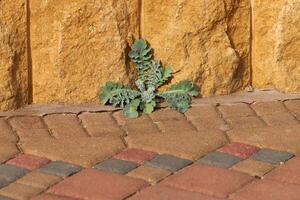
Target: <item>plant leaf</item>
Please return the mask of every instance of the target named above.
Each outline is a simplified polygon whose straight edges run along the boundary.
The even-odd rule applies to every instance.
[[[137,111],[140,104],[140,100],[136,99],[133,100],[128,104],[124,107],[123,112],[124,115],[129,118],[134,118],[138,117],[138,111]]]
[[[143,111],[145,114],[149,114],[153,112],[156,105],[156,103],[154,100],[149,103],[145,103],[141,104],[141,109],[143,109]]]
[[[157,94],[161,97],[164,98],[170,107],[175,108],[180,112],[185,112],[188,108],[190,104],[191,98],[191,96],[197,96],[198,94],[198,89],[196,85],[195,85],[190,81],[185,80],[173,85],[164,92]]]

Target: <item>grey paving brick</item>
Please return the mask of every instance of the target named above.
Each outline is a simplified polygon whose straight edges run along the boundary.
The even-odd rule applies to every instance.
[[[13,200],[13,199],[6,197],[0,195],[0,200]]]
[[[61,161],[53,161],[46,165],[45,165],[39,169],[40,172],[45,173],[62,177],[67,177],[80,171],[81,169],[81,167],[76,165],[71,164]]]
[[[224,168],[228,168],[232,166],[242,160],[241,158],[228,154],[220,152],[211,152],[202,158],[197,161],[196,163],[204,164],[219,167]]]
[[[161,168],[167,170],[174,172],[179,170],[188,165],[192,163],[192,161],[190,160],[184,159],[170,155],[163,154],[165,155],[158,155],[153,159],[150,161],[146,162],[146,164],[145,165],[153,167]]]
[[[0,166],[0,188],[1,188],[18,179],[24,176],[25,174],[29,172],[29,170],[17,167],[12,165],[3,164],[1,165]]]
[[[268,149],[261,149],[261,150],[255,153],[251,156],[252,159],[264,162],[270,163],[274,165],[279,165],[279,164],[288,160],[294,156],[293,154],[287,152],[279,151]]]
[[[106,160],[96,165],[94,168],[109,172],[117,173],[121,174],[125,174],[134,169],[138,167],[139,165],[136,163],[131,162],[129,161],[121,160],[113,158]]]

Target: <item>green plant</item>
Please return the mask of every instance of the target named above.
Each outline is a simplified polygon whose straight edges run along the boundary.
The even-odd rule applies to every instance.
[[[174,108],[183,113],[188,109],[191,100],[191,96],[198,96],[198,88],[190,81],[185,80],[173,85],[164,92],[158,92],[157,89],[172,77],[172,69],[168,67],[162,67],[160,60],[153,60],[153,50],[144,39],[139,39],[134,42],[129,53],[132,62],[136,64],[137,77],[135,84],[137,91],[127,86],[122,84],[109,81],[100,89],[99,97],[103,104],[109,103],[115,106],[120,106],[123,110],[124,115],[130,118],[134,118],[138,117],[138,110],[142,110],[146,114],[153,112],[157,104],[161,99],[166,101],[169,107]]]

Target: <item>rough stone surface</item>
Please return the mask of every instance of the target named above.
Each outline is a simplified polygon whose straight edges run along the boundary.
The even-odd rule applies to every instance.
[[[199,193],[191,192],[170,187],[166,186],[153,186],[139,192],[127,200],[184,200],[182,199],[189,200],[222,200],[218,198],[210,197],[206,196]]]
[[[262,178],[265,174],[272,170],[274,167],[273,165],[265,162],[257,161],[252,159],[248,159],[243,161],[242,161],[233,166],[232,169],[234,169],[234,170],[248,174],[252,176],[258,177]]]
[[[7,164],[14,165],[18,167],[24,168],[29,170],[33,170],[37,169],[51,161],[45,158],[31,155],[26,154],[21,154],[5,163]]]
[[[241,158],[225,153],[219,152],[211,152],[196,162],[199,163],[209,165],[217,167],[228,168],[232,166],[242,160],[241,159]]]
[[[16,145],[16,144],[9,142],[4,141],[6,140],[0,140],[0,163],[1,163],[10,159],[11,158],[13,158],[17,153],[18,155],[19,151]]]
[[[222,116],[226,118],[229,117],[241,117],[254,116],[255,114],[255,113],[248,104],[245,104],[242,103],[238,104],[225,104],[218,107],[218,108],[222,114]]]
[[[102,200],[106,199],[115,200],[123,199],[129,196],[139,190],[147,186],[147,182],[137,179],[132,178],[130,177],[112,173],[108,173],[93,169],[87,169],[61,182],[48,190],[48,192],[52,193],[57,195],[68,196],[80,199],[97,199]]]
[[[275,88],[285,92],[300,92],[300,57],[298,53],[300,50],[300,28],[298,25],[300,21],[300,2],[296,0],[279,1],[255,0],[254,3],[254,27],[253,34],[254,38],[253,51],[253,83],[254,87],[263,88]]]
[[[237,190],[246,184],[253,180],[250,176],[222,168],[218,168],[201,165],[193,165],[186,168],[174,175],[169,177],[162,182],[162,184],[173,187],[190,191],[196,192],[221,198],[225,198],[231,193]]]
[[[128,161],[111,158],[111,159],[104,160],[104,161],[96,165],[94,168],[97,169],[108,172],[111,172],[121,174],[125,174],[134,169],[138,167],[139,165],[135,163]]]
[[[142,24],[141,29],[142,37],[146,38],[152,45],[155,50],[155,56],[163,61],[164,64],[172,67],[175,71],[179,71],[173,80],[175,82],[185,79],[190,79],[199,85],[201,90],[201,94],[205,96],[216,94],[226,94],[244,87],[249,83],[249,68],[250,36],[250,2],[245,0],[241,1],[220,1],[216,0],[195,2],[191,0],[175,1],[164,1],[155,0],[151,1],[144,1],[142,5]],[[208,14],[211,17],[207,18]],[[157,27],[164,27],[163,29]]]
[[[298,200],[299,198],[299,193],[300,187],[299,185],[284,183],[275,182],[266,180],[261,180],[263,181],[257,181],[244,187],[244,188],[239,191],[231,196],[230,200],[252,200],[254,196],[256,200],[282,200],[286,199],[291,200]]]
[[[0,119],[0,140],[3,141],[16,142],[18,138],[14,134],[11,128],[8,124],[6,120],[4,119]]]
[[[139,148],[164,154],[169,154],[188,159],[195,160],[209,152],[214,150],[222,146],[227,143],[227,140],[223,133],[217,131],[193,132],[182,132],[178,132],[158,134],[148,134],[130,135],[125,138],[128,143],[129,147],[134,148]]]
[[[146,161],[150,160],[154,158],[156,154],[155,152],[147,151],[141,149],[137,149],[131,148],[132,149],[127,149],[120,153],[115,156],[115,158],[123,160],[126,160],[140,164],[142,164]]]
[[[145,166],[141,166],[129,172],[127,175],[131,177],[141,179],[151,183],[152,184],[154,184],[165,178],[171,174],[171,172],[167,170],[157,168],[153,167]]]
[[[288,111],[285,107],[283,103],[284,102],[278,101],[272,101],[268,100],[270,101],[256,102],[250,106],[256,111],[257,114],[261,116],[268,115],[279,114],[284,113]]]
[[[273,126],[289,126],[298,125],[300,124],[293,115],[287,112],[285,113],[281,113],[270,115],[263,116],[262,118],[268,125]]]
[[[232,117],[226,118],[226,120],[230,126],[231,127],[234,129],[243,129],[250,128],[263,127],[267,125],[262,119],[257,116],[248,116],[246,117]]]
[[[285,162],[294,156],[293,155],[293,154],[287,152],[277,151],[269,149],[261,149],[261,150],[255,153],[251,156],[252,159],[264,162],[266,162],[270,163],[274,165],[278,165]]]
[[[102,138],[83,138],[77,139],[79,138],[72,138],[59,140],[55,139],[32,139],[21,144],[21,147],[25,153],[45,157],[51,160],[60,160],[72,163],[86,167],[90,167],[98,162],[107,158],[117,153],[123,149],[124,145],[121,139],[116,137]]]
[[[192,163],[192,161],[185,159],[180,158],[170,155],[157,155],[155,158],[150,161],[149,161],[145,164],[148,166],[160,168],[174,172],[175,172]]]
[[[27,33],[26,10],[26,0],[13,1],[7,0],[2,0],[0,3],[1,10],[0,17],[0,44],[1,48],[0,55],[0,110],[14,109],[28,103],[29,92],[28,89],[28,81],[31,79],[28,77],[29,71],[27,52]]]
[[[39,172],[46,173],[52,175],[63,177],[67,177],[76,173],[80,171],[81,169],[81,167],[71,164],[60,161],[54,161],[42,167],[38,170]]]
[[[262,148],[267,148],[291,152],[293,153],[300,152],[300,145],[299,147],[300,139],[300,126],[283,126],[279,127],[262,127],[256,128],[234,129],[227,132],[229,137],[230,141],[235,142],[250,144]]]
[[[30,2],[31,12],[31,21],[30,26],[31,30],[33,85],[33,102],[77,102],[96,101],[96,96],[100,85],[109,80],[115,81],[128,82],[131,72],[127,57],[128,49],[127,41],[131,42],[133,36],[138,37],[138,24],[139,20],[138,7],[138,3],[136,0],[124,1],[115,0],[85,1],[78,1],[58,0],[52,1],[42,0],[34,0]]]
[[[0,190],[0,195],[7,196],[14,199],[21,200],[27,200],[43,191],[43,189],[20,184],[18,183],[13,183],[8,186]]]

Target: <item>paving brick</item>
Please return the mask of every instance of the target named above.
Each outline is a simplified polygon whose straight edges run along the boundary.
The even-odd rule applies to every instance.
[[[197,161],[197,163],[209,165],[217,167],[228,168],[232,166],[242,160],[241,159],[241,158],[225,153],[219,152],[211,152],[202,158]]]
[[[100,170],[90,169],[86,169],[79,173],[69,178],[68,178],[49,189],[48,192],[54,194],[63,196],[67,196],[80,199],[114,200],[123,199],[133,194],[137,191],[140,190],[148,185],[148,183],[144,181],[126,176],[121,175],[113,173],[107,173]]]
[[[30,199],[33,200],[80,200],[78,199],[67,197],[60,196],[46,193],[42,193],[44,194],[41,194]]]
[[[299,184],[300,186],[300,157],[295,157],[283,165],[277,168],[270,173],[266,176],[266,179],[271,180],[289,183],[294,184]]]
[[[47,128],[40,117],[31,117],[25,116],[27,117],[14,117],[9,120],[9,121],[12,126],[14,130],[16,130],[21,140],[31,137],[43,137],[50,138],[50,136]]]
[[[271,164],[264,162],[249,159],[242,161],[233,166],[232,169],[234,170],[248,174],[252,176],[258,177],[262,177],[273,169],[274,169],[274,166]]]
[[[11,198],[0,195],[0,200],[14,200],[12,199]]]
[[[14,133],[13,132],[11,128],[8,124],[6,120],[2,118],[0,118],[0,141],[16,142],[18,139]]]
[[[79,139],[77,138],[53,139],[48,139],[44,138],[38,139],[32,139],[24,142],[20,144],[21,148],[25,153],[40,156],[46,157],[52,160],[61,160],[67,162],[76,164],[85,167],[89,167],[93,166],[97,163],[116,154],[125,148],[124,144],[120,137],[89,137],[87,138],[83,137]]]
[[[127,175],[134,178],[138,178],[146,181],[152,183],[150,184],[154,184],[158,182],[171,174],[171,172],[170,171],[157,168],[146,166],[141,166],[129,172]]]
[[[0,195],[6,196],[12,198],[12,199],[23,200],[27,200],[43,191],[42,189],[20,184],[18,183],[13,183],[4,188],[0,189]]]
[[[220,200],[222,199],[206,196],[204,195],[199,193],[182,190],[166,186],[164,186],[158,185],[160,186],[155,186],[149,187],[139,192],[133,196],[128,199],[129,200]]]
[[[146,161],[153,159],[155,157],[156,153],[151,151],[147,151],[140,149],[130,148],[132,149],[127,149],[116,155],[115,158],[123,160],[125,160],[133,162],[140,164],[142,164]]]
[[[255,113],[248,104],[240,103],[236,103],[234,104],[228,104],[220,105],[218,108],[222,114],[224,118],[231,117],[240,117],[253,116],[257,115]]]
[[[191,160],[195,160],[211,151],[212,151],[222,146],[227,143],[227,139],[223,133],[218,131],[206,131],[200,132],[195,131],[191,132],[176,132],[172,133],[152,134],[148,134],[130,135],[125,138],[130,148],[138,148],[156,152],[162,154],[169,154],[183,158]]]
[[[226,131],[230,130],[230,126],[227,124],[226,123],[223,119],[219,117],[215,118],[204,118],[206,117],[202,118],[191,119],[191,123],[195,126],[197,130],[201,131],[204,130],[204,131],[208,129],[213,129],[217,130]]]
[[[87,133],[85,131],[81,125],[80,122],[75,114],[51,114],[53,115],[48,115],[44,117],[44,120],[48,127],[51,131],[53,136],[57,138],[74,137],[88,137]]]
[[[48,164],[40,168],[39,171],[40,172],[49,174],[62,177],[67,177],[76,173],[80,171],[81,169],[81,167],[61,161],[53,161]]]
[[[149,117],[148,115],[144,114],[143,114],[137,118],[128,118],[124,116],[123,111],[117,111],[112,114],[113,118],[117,121],[118,124],[122,126],[132,124],[137,124],[148,123],[152,121]]]
[[[295,126],[284,126],[270,127],[272,126],[254,128],[236,129],[231,130],[227,132],[228,138],[229,136],[230,141],[250,144],[256,146],[260,148],[267,148],[274,149],[282,151],[292,152],[293,153],[300,152],[300,125]]]
[[[300,100],[291,100],[283,102],[285,103],[285,105],[289,110],[298,120],[300,123]]]
[[[243,128],[250,128],[263,127],[267,125],[262,119],[257,116],[249,116],[245,117],[230,117],[226,118],[226,120],[231,127],[236,129]]]
[[[256,146],[240,143],[230,143],[217,150],[217,151],[233,155],[237,157],[239,157],[243,159],[249,158],[251,155],[259,150]]]
[[[173,109],[165,108],[163,109],[161,109],[157,110],[149,115],[151,119],[155,122],[169,120],[184,120],[186,119],[184,115],[181,113]]]
[[[287,112],[285,113],[280,113],[268,115],[262,116],[262,118],[268,125],[273,126],[283,126],[298,125],[299,123],[292,114],[291,114]]]
[[[44,190],[62,180],[62,178],[58,176],[48,174],[39,172],[38,171],[34,171],[34,172],[29,173],[24,176],[16,181],[18,183],[25,185],[27,185],[32,187],[44,189]]]
[[[282,113],[287,112],[287,110],[282,102],[278,101],[269,101],[267,102],[257,102],[251,105],[251,107],[255,110],[257,114],[261,116],[266,115],[271,115],[277,113]]]
[[[196,128],[190,122],[185,119],[183,120],[179,119],[169,119],[171,120],[167,120],[156,122],[157,125],[162,132],[170,133],[175,132],[183,132],[192,131],[196,131]]]
[[[174,172],[179,170],[188,165],[192,163],[192,161],[190,160],[184,159],[170,155],[166,155],[166,154],[164,155],[158,155],[150,161],[146,162],[147,167],[148,166],[155,167],[167,170]]]
[[[0,166],[0,181],[1,183],[0,184],[2,187],[22,177],[27,173],[29,172],[28,170],[21,168],[19,168],[15,166],[3,164],[1,165]]]
[[[103,112],[105,113],[84,113],[78,116],[81,120],[83,125],[90,135],[95,137],[106,136],[111,135],[120,136],[124,134],[123,130],[121,130],[119,126],[116,122],[111,113],[107,112]]]
[[[29,170],[33,170],[37,169],[51,161],[46,158],[32,155],[25,154],[21,154],[8,161],[7,164],[14,165],[18,167],[24,168]]]
[[[217,168],[203,165],[199,165],[195,164],[184,169],[174,175],[169,177],[160,183],[164,185],[189,191],[197,192],[208,195],[221,198],[226,198],[230,194],[234,192],[253,180],[254,179],[250,176],[230,170],[221,168]]]
[[[19,151],[15,143],[4,141],[6,140],[0,140],[0,165],[3,162],[7,161],[8,159],[13,158],[17,153],[18,155]]]
[[[279,151],[268,149],[261,149],[261,150],[255,153],[251,156],[252,159],[264,162],[266,162],[270,163],[274,165],[278,165],[288,160],[293,157],[293,154],[287,152]]]
[[[213,118],[219,118],[220,116],[220,115],[217,111],[215,106],[206,104],[204,105],[192,105],[192,107],[190,108],[184,113],[187,118],[187,119],[191,120],[199,118],[205,119],[206,118],[212,119]]]
[[[134,169],[138,167],[139,165],[133,162],[111,158],[112,159],[105,160],[102,162],[96,165],[94,168],[102,170],[107,172],[111,172],[121,174],[125,174]]]
[[[230,200],[253,200],[254,196],[256,200],[299,200],[299,197],[300,185],[298,185],[283,183],[276,182],[265,180],[260,180],[246,186],[242,189],[236,193],[231,196]]]
[[[128,135],[145,134],[149,134],[158,133],[160,132],[158,128],[152,121],[147,121],[149,122],[137,123],[136,124],[132,123],[124,125],[123,129],[125,130]]]

